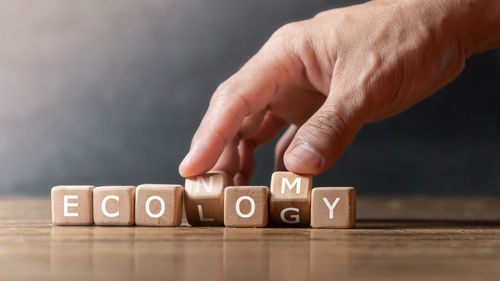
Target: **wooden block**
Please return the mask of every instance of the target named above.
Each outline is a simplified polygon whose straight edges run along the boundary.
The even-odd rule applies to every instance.
[[[186,178],[184,199],[186,215],[188,222],[193,226],[219,226],[224,224],[224,189],[229,181],[229,180],[223,173],[211,173],[209,174],[201,175],[196,177]]]
[[[182,203],[183,187],[179,185],[149,184],[144,184],[136,187],[135,210],[135,224],[141,226],[179,226],[182,221]]]
[[[230,227],[265,227],[268,222],[268,200],[269,188],[264,186],[230,186],[225,189],[224,194],[224,225]]]
[[[315,228],[351,228],[355,226],[356,218],[356,192],[354,188],[350,187],[320,187],[312,189],[311,221],[311,226]]]
[[[93,221],[92,202],[93,198],[92,193],[94,186],[89,185],[85,186],[78,186],[56,186],[52,188],[51,193],[52,217],[52,221],[54,225],[91,225],[95,222]]]
[[[134,224],[134,204],[135,186],[101,186],[94,189],[93,194],[93,200],[94,204],[93,209],[94,213],[94,222],[96,225],[119,226],[129,226]]]
[[[284,226],[289,227],[293,226],[302,227],[307,227],[310,223],[310,215],[312,180],[312,176],[300,175],[289,172],[273,172],[271,181],[270,212],[269,214],[270,224],[274,226]]]

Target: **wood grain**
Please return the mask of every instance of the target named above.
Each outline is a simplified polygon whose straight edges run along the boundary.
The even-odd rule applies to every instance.
[[[223,226],[224,222],[224,188],[227,186],[230,179],[225,173],[209,173],[204,175],[185,179],[184,200],[185,212],[189,224],[193,226]]]
[[[354,188],[350,187],[317,187],[312,190],[311,203],[311,227],[316,228],[350,228],[354,227],[356,220],[356,192]]]
[[[56,186],[51,189],[52,219],[54,225],[94,225],[93,214],[93,192],[94,186]]]
[[[179,226],[182,221],[182,209],[183,187],[180,185],[156,184],[143,184],[138,186],[137,186],[135,194],[135,224],[139,226]]]
[[[224,203],[224,225],[227,227],[265,227],[268,223],[268,206],[269,188],[266,186],[229,186],[225,188]]]
[[[101,186],[95,188],[93,192],[93,207],[94,223],[95,225],[110,226],[129,226],[134,225],[135,217],[135,206],[134,202],[136,186]]]
[[[312,176],[300,175],[289,172],[274,172],[271,177],[269,207],[269,224],[273,226],[286,227],[308,227],[310,224],[311,198],[312,180]]]
[[[188,227],[185,220],[181,228],[132,227],[64,226],[55,227],[51,225],[50,199],[4,198],[0,200],[0,271],[2,280],[246,280],[473,280],[498,280],[500,271],[500,199],[358,199],[358,223],[354,229],[270,228],[245,229],[216,227]]]

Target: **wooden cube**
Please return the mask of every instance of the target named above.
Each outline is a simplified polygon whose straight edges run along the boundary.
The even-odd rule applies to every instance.
[[[224,225],[230,227],[265,227],[268,222],[268,200],[269,188],[264,186],[230,186],[225,189],[224,194]]]
[[[135,224],[141,226],[179,226],[182,221],[182,203],[183,187],[179,185],[149,184],[144,184],[136,187],[135,210]]]
[[[193,226],[221,226],[224,222],[224,189],[229,181],[229,179],[223,173],[210,173],[204,175],[188,178],[186,178],[185,185],[184,201],[187,220]]]
[[[270,211],[269,216],[270,224],[274,226],[284,226],[289,227],[293,226],[300,227],[308,227],[310,223],[311,189],[312,189],[312,176],[300,175],[289,172],[275,172],[272,174],[270,194],[271,192],[269,207]]]
[[[356,218],[356,192],[354,188],[350,187],[320,187],[312,189],[311,221],[311,226],[315,228],[351,228],[355,226]]]
[[[92,209],[93,203],[93,199],[92,192],[95,186],[88,185],[84,186],[70,185],[68,186],[56,186],[52,188],[51,193],[52,221],[54,225],[91,225],[94,223],[93,218],[93,213]]]
[[[109,226],[128,226],[133,225],[135,216],[134,213],[135,186],[101,186],[95,188],[93,192],[93,200],[94,204],[93,206],[94,222],[96,225]]]

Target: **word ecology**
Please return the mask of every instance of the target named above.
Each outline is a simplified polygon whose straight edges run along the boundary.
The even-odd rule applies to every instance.
[[[94,188],[93,186],[54,186],[51,191],[52,207],[52,219],[54,225],[82,225],[125,226],[135,225],[142,226],[179,226],[182,221],[182,206],[184,201],[186,216],[189,224],[193,226],[263,227],[268,225],[284,227],[351,228],[356,224],[356,193],[353,187],[322,187],[312,188],[312,177],[286,172],[275,172],[272,176],[270,189],[266,186],[227,186],[228,179],[222,174],[214,173],[185,179],[185,188],[180,185],[145,184],[138,186],[103,186]]]

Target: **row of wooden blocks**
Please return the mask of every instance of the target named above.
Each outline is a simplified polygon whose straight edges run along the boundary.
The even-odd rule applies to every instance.
[[[185,188],[180,185],[146,184],[138,186],[103,186],[95,188],[91,186],[54,186],[51,192],[53,225],[81,225],[124,226],[136,225],[141,226],[180,226],[182,219],[182,206],[184,201],[186,216],[189,224],[193,226],[263,227],[268,225],[285,227],[346,228],[353,228],[356,220],[356,193],[353,187],[322,187],[312,188],[312,177],[286,172],[275,172],[272,176],[270,189],[266,186],[226,186],[228,181],[224,174],[214,173],[185,179]]]

